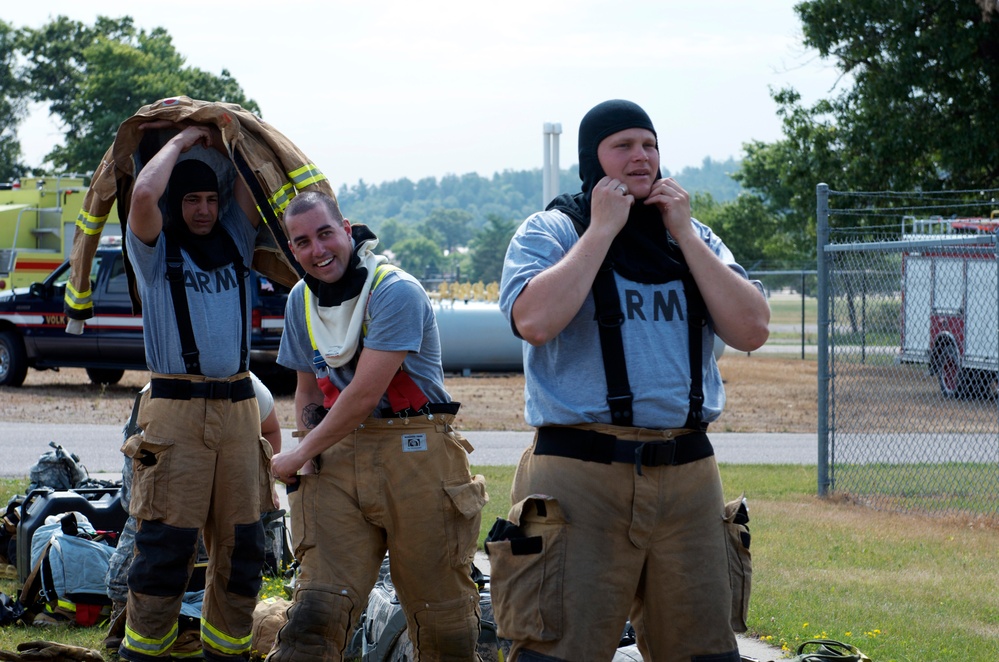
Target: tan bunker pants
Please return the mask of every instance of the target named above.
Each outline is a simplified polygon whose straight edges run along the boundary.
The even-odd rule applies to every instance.
[[[257,400],[252,396],[235,402],[227,398],[172,399],[143,394],[138,421],[144,432],[128,439],[122,450],[134,461],[130,513],[137,518],[136,555],[130,568],[126,634],[119,652],[125,660],[143,660],[167,657],[177,635],[177,619],[196,556],[199,529],[203,530],[209,560],[202,614],[201,637],[206,660],[240,659],[249,652],[253,611],[260,586],[263,557],[263,530],[260,522],[259,473],[261,469]],[[184,380],[194,383],[209,381],[202,377],[185,375]],[[234,382],[248,376],[242,372],[229,380]]]
[[[289,487],[292,539],[301,570],[287,623],[279,632],[268,662],[287,662],[340,660],[377,577],[385,554],[388,550],[392,576],[418,660],[474,660],[479,629],[479,597],[469,573],[477,543],[482,508],[487,499],[483,476],[471,476],[466,452],[472,448],[450,425],[453,415],[439,414],[406,418],[370,419],[319,457],[319,473],[300,476],[297,488]]]

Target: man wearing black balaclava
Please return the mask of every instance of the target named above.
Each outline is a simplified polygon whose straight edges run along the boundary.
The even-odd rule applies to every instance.
[[[533,445],[522,458],[514,480],[509,521],[500,520],[489,537],[492,594],[500,635],[514,640],[514,660],[611,660],[629,617],[644,660],[735,662],[740,660],[733,628],[742,629],[748,592],[734,590],[735,574],[730,582],[729,552],[748,562],[747,546],[731,547],[739,504],[726,505],[706,426],[722,413],[724,390],[712,350],[715,334],[740,352],[758,349],[768,337],[769,307],[764,297],[716,234],[691,217],[688,195],[673,178],[661,178],[658,135],[646,112],[634,103],[615,99],[595,106],[582,119],[579,132],[580,194],[558,196],[547,209],[525,220],[510,243],[503,272],[499,302],[513,329],[525,342],[525,419],[538,430]]]
[[[178,616],[196,555],[199,530],[203,532],[209,558],[200,629],[205,660],[244,660],[249,653],[253,612],[261,582],[264,531],[260,522],[261,500],[259,493],[261,456],[259,412],[247,366],[251,298],[246,284],[260,217],[247,190],[236,178],[230,162],[211,148],[221,148],[221,135],[205,126],[152,122],[141,127],[148,132],[180,129],[141,167],[132,190],[125,240],[143,307],[145,354],[151,374],[150,388],[142,398],[137,416],[142,432],[129,438],[122,449],[132,460],[133,478],[129,512],[137,521],[134,558],[129,570],[125,633],[118,653],[125,660],[168,658],[178,637]]]

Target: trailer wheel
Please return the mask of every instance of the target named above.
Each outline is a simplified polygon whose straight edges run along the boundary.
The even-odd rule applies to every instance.
[[[959,352],[953,342],[945,342],[934,354],[935,371],[938,376],[941,393],[948,398],[956,398],[965,397],[967,392],[967,376],[961,367]]]
[[[17,387],[22,385],[26,377],[28,366],[26,352],[22,339],[16,331],[6,330],[0,332],[0,386],[12,386]]]

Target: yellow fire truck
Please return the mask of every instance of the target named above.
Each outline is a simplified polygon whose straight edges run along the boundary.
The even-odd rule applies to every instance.
[[[10,184],[0,185],[0,290],[26,286],[41,281],[68,257],[73,241],[76,220],[87,189],[84,175],[67,174],[53,176],[25,177]],[[117,229],[117,224],[109,224],[105,231],[112,232]]]

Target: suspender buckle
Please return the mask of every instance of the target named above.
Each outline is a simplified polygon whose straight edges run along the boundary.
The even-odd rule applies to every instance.
[[[622,326],[624,321],[624,317],[623,313],[598,316],[597,321],[598,325],[604,328],[613,328]]]
[[[182,259],[178,256],[174,257],[168,255],[166,259],[166,279],[171,282],[176,281],[182,282],[184,278],[183,268],[184,264]]]
[[[196,347],[193,351],[187,352],[182,352],[182,357],[185,365],[185,369],[188,374],[200,374],[200,354]]]
[[[612,419],[612,424],[631,427],[633,416],[632,408],[633,400],[633,394],[629,392],[625,394],[616,396],[608,395],[607,400]]]

